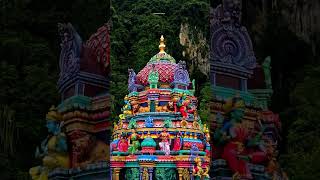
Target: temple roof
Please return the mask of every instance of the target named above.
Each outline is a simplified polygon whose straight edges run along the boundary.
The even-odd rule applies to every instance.
[[[137,83],[144,85],[144,86],[148,84],[148,77],[149,73],[153,70],[158,72],[159,74],[159,82],[165,83],[169,83],[173,82],[175,72],[178,67],[174,58],[170,55],[165,52],[165,48],[164,39],[163,35],[162,35],[159,42],[159,53],[158,53],[152,57],[151,58],[148,63],[137,75]]]
[[[149,63],[157,62],[160,61],[158,62],[164,61],[168,61],[174,63],[176,62],[174,58],[170,55],[165,52],[160,52],[158,53],[152,57],[150,58]]]

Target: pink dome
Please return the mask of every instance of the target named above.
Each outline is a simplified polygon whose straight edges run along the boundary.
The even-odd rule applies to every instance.
[[[149,62],[137,75],[137,83],[145,86],[149,84],[148,80],[148,76],[150,72],[153,68],[153,65],[155,65],[154,68],[158,73],[159,75],[159,82],[165,83],[169,83],[173,82],[174,78],[175,69],[177,68],[177,64],[175,63],[170,62],[166,61],[167,62],[158,61],[160,62]]]

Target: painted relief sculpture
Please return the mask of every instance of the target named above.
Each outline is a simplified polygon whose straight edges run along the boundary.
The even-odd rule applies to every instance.
[[[160,150],[165,152],[165,155],[169,155],[170,153],[170,146],[171,142],[170,135],[166,130],[165,126],[163,129],[163,131],[159,136],[161,140],[161,142],[159,142],[159,144]]]
[[[264,129],[263,127],[259,127],[256,129],[258,133],[254,136],[250,133],[248,124],[242,121],[244,114],[244,102],[238,98],[231,99],[233,104],[229,111],[226,111],[228,115],[224,122],[222,127],[216,129],[217,134],[215,134],[214,140],[220,141],[222,139],[224,144],[221,157],[226,160],[229,166],[235,173],[232,177],[236,179],[239,178],[254,179],[249,169],[248,165],[249,163],[258,164],[267,161],[267,154],[266,149],[262,141],[262,136]],[[225,105],[229,104],[229,101]],[[216,147],[219,148],[219,146]]]
[[[36,157],[42,159],[42,165],[40,166],[34,167],[30,169],[30,174],[32,177],[32,179],[39,180],[44,180],[48,179],[48,172],[58,167],[69,168],[69,162],[67,142],[66,135],[61,132],[61,115],[57,111],[54,106],[50,108],[50,112],[46,115],[47,125],[49,135],[41,144],[40,148],[38,147],[36,151]]]
[[[210,176],[216,179],[231,179],[236,180],[259,179],[286,179],[286,177],[278,165],[276,160],[278,143],[281,139],[279,135],[280,134],[281,126],[278,116],[268,109],[268,105],[270,101],[272,93],[271,68],[271,58],[267,57],[261,65],[257,63],[255,57],[251,40],[246,28],[241,25],[241,5],[242,1],[236,0],[222,0],[222,4],[211,10],[210,29],[211,38],[210,51],[211,81],[214,98],[212,102],[211,112],[215,115],[210,124],[210,130],[211,134],[206,133],[206,138],[210,140],[212,150],[213,162],[211,168]]]
[[[128,70],[129,74],[128,87],[129,93],[125,98],[125,105],[122,109],[122,114],[119,120],[114,126],[111,157],[112,178],[116,180],[124,179],[139,180],[137,179],[148,180],[154,179],[159,180],[172,180],[209,179],[210,147],[207,137],[209,132],[207,126],[202,123],[200,118],[197,113],[197,99],[193,94],[193,89],[188,89],[194,86],[194,82],[190,81],[185,62],[181,61],[177,64],[174,58],[165,52],[165,48],[164,37],[161,35],[159,48],[160,52],[151,58],[147,64],[141,71],[136,74],[132,68]],[[129,143],[128,151],[124,152],[120,142],[127,138]]]
[[[69,22],[68,24],[58,24],[58,28],[61,41],[61,51],[59,63],[60,71],[60,76],[58,82],[58,88],[61,95],[61,103],[56,107],[51,107],[46,117],[49,136],[41,144],[40,148],[36,148],[36,157],[42,159],[42,164],[30,169],[30,174],[33,180],[62,179],[104,179],[108,176],[109,170],[109,138],[111,135],[111,124],[108,118],[110,114],[110,97],[108,93],[109,88],[108,86],[109,60],[109,25],[106,24],[99,28],[96,33],[91,36],[88,41],[83,42],[80,36]],[[127,151],[126,142],[126,137],[122,137],[120,142],[122,151]]]
[[[193,168],[193,175],[196,177],[193,179],[200,179],[209,178],[209,169],[208,165],[204,170],[202,167],[201,159],[197,158],[195,160],[196,164]]]

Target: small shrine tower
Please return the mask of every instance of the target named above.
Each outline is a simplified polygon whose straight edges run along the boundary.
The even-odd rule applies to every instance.
[[[206,125],[202,123],[200,118],[197,113],[197,98],[193,95],[194,90],[191,83],[185,62],[181,61],[177,64],[174,58],[165,52],[165,46],[164,37],[161,35],[159,48],[160,52],[153,56],[142,70],[137,74],[130,68],[129,73],[128,87],[129,93],[124,99],[125,106],[122,109],[123,114],[119,115],[120,120],[114,124],[111,147],[111,159],[112,177],[116,180],[122,179],[139,180],[161,180],[165,179],[170,180],[209,179],[210,147],[209,141],[210,137],[208,129]]]
[[[77,180],[88,179],[107,179],[109,172],[109,139],[111,135],[111,124],[109,120],[110,112],[110,106],[109,83],[108,75],[110,71],[110,41],[109,37],[110,27],[108,23],[101,27],[84,43],[72,24],[58,24],[61,41],[61,52],[59,61],[60,75],[58,82],[58,88],[61,95],[61,102],[57,107],[53,106],[47,116],[47,126],[49,135],[41,144],[36,153],[37,157],[42,159],[43,163],[39,166],[29,169],[33,180],[43,180],[50,179],[54,180],[71,179]]]
[[[210,11],[210,45],[211,81],[214,99],[212,100],[211,111],[214,116],[210,124],[211,142],[213,161],[211,168],[210,176],[216,179],[286,179],[283,175],[282,171],[277,162],[278,146],[281,139],[280,136],[281,124],[278,115],[269,110],[268,106],[272,93],[272,89],[270,73],[270,57],[267,58],[262,65],[258,64],[255,57],[251,40],[246,28],[241,25],[241,1],[235,0],[223,0],[221,5]]]

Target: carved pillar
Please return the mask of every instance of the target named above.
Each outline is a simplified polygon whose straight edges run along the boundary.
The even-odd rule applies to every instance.
[[[158,108],[159,102],[158,100],[157,100],[155,100],[155,111],[156,113]]]
[[[148,168],[149,176],[149,180],[152,180],[153,176],[153,167],[149,167],[151,168]]]
[[[193,167],[190,167],[189,170],[190,176],[190,180],[194,180],[193,171]]]
[[[183,168],[176,168],[178,169],[179,179],[179,180],[183,180],[183,173],[182,175],[183,171]]]
[[[151,100],[150,103],[150,112],[156,112],[156,105],[155,100]]]
[[[113,180],[120,180],[120,178],[119,175],[120,177],[120,172],[121,168],[113,168]]]
[[[110,170],[109,177],[111,180],[113,179],[113,170],[111,169],[114,169],[110,167],[109,170]]]
[[[143,167],[140,167],[140,171],[139,175],[140,173],[140,178],[138,179],[142,180],[143,176]]]

